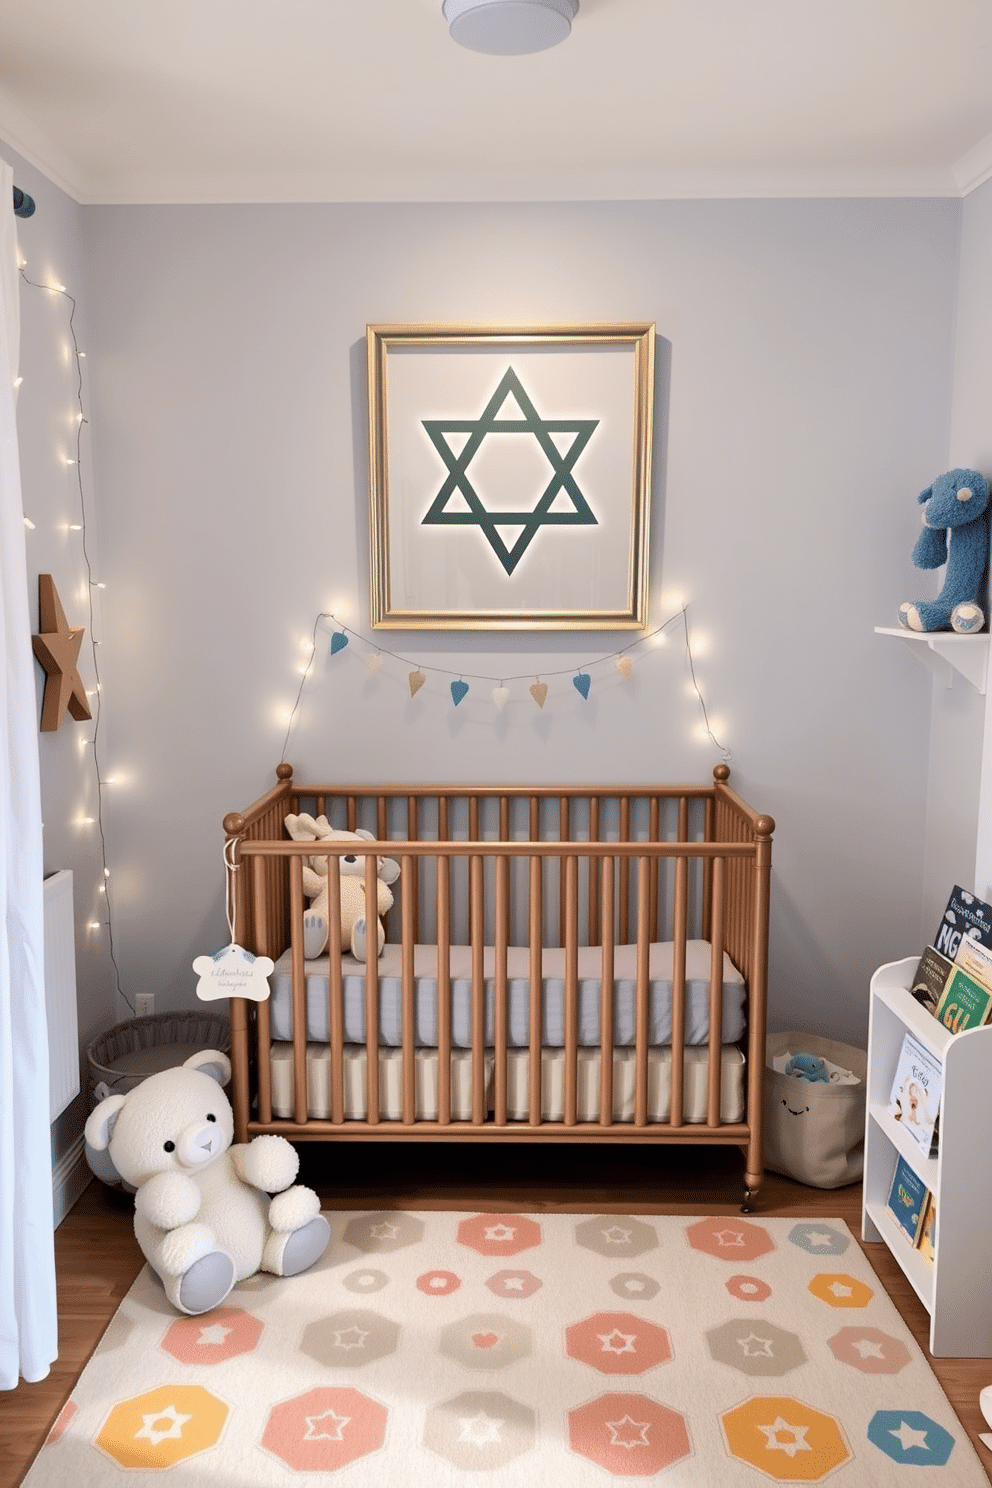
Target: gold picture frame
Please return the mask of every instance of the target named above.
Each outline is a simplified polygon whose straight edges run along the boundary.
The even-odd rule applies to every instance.
[[[371,510],[370,515],[371,626],[378,629],[473,630],[638,630],[648,625],[648,557],[654,390],[654,323],[639,323],[514,326],[372,324],[367,327]]]

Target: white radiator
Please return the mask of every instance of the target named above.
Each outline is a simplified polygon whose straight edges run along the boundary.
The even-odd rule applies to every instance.
[[[60,1114],[80,1091],[80,1069],[74,933],[73,876],[71,870],[61,870],[44,879],[44,954],[50,1073],[50,1121]]]

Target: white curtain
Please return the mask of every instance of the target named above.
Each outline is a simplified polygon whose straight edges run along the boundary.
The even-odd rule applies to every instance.
[[[37,714],[14,394],[19,354],[19,300],[12,168],[0,160],[0,657],[0,1001],[0,1388],[13,1390],[21,1377],[31,1382],[44,1378],[58,1353],[54,1255],[52,1173],[49,1119],[47,1026],[44,989],[43,867]]]

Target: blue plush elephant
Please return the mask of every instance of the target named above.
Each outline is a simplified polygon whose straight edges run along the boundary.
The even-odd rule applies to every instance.
[[[946,563],[944,582],[937,600],[905,602],[899,608],[899,623],[905,628],[924,633],[948,628],[963,634],[981,631],[986,621],[981,604],[989,556],[990,482],[975,470],[956,468],[938,477],[918,498],[923,507],[924,528],[912,552],[914,566],[930,570]]]

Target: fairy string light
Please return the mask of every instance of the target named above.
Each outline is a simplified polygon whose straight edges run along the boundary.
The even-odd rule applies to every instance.
[[[97,798],[97,815],[94,822],[98,830],[102,881],[99,887],[105,906],[105,920],[98,922],[106,925],[110,959],[113,967],[117,992],[133,1014],[137,1009],[124,991],[114,943],[110,872],[107,861],[107,847],[103,815],[103,794],[106,783],[100,765],[100,731],[102,711],[102,692],[95,624],[94,590],[105,587],[95,579],[87,540],[88,532],[85,485],[83,478],[82,440],[84,427],[88,425],[84,406],[82,360],[84,354],[79,347],[75,326],[77,301],[64,285],[41,283],[30,278],[26,272],[26,264],[19,264],[21,279],[32,289],[59,296],[69,305],[68,331],[72,346],[76,376],[75,400],[76,404],[74,457],[67,459],[67,464],[74,466],[80,518],[81,550],[87,581],[86,585],[89,635],[95,686],[95,704],[92,711],[92,737],[87,741],[92,749]]]
[[[318,654],[317,645],[318,633],[323,622],[334,626],[328,648],[330,657],[340,656],[353,638],[370,649],[365,665],[371,676],[377,674],[387,657],[410,670],[407,679],[412,698],[425,683],[427,672],[453,679],[449,685],[453,706],[457,707],[469,693],[469,682],[495,683],[491,694],[496,713],[501,713],[510,697],[508,683],[532,682],[528,691],[538,707],[543,708],[548,695],[547,678],[571,677],[575,690],[587,701],[591,690],[591,669],[613,662],[620,675],[629,680],[633,671],[633,664],[629,653],[656,640],[681,621],[692,689],[701,710],[703,730],[727,762],[733,757],[713,732],[695,669],[688,625],[687,605],[683,605],[659,626],[616,651],[583,663],[579,668],[571,667],[510,675],[506,673],[474,673],[462,668],[455,669],[428,665],[382,647],[343,622],[332,612],[321,612],[315,617],[309,642],[309,655],[289,717],[281,757],[284,762],[305,688]]]

